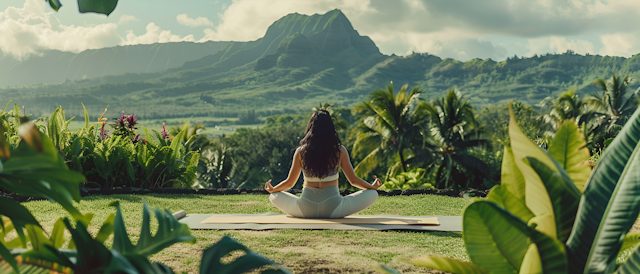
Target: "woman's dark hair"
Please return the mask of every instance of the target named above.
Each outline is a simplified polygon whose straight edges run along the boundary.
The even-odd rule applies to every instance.
[[[341,142],[337,133],[330,115],[327,110],[317,110],[311,117],[306,129],[304,138],[300,142],[300,153],[302,165],[307,176],[314,177],[323,178],[329,175],[330,171],[339,164],[340,156],[340,150]]]

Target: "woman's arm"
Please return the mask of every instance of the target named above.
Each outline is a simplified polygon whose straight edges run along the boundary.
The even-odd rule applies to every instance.
[[[301,170],[301,163],[299,153],[299,149],[297,149],[294,154],[292,165],[289,173],[287,179],[283,181],[274,187],[270,185],[271,181],[270,179],[265,185],[265,189],[270,193],[279,192],[287,190],[293,187],[297,181],[299,177]]]
[[[353,168],[352,164],[351,164],[349,155],[345,147],[342,146],[340,147],[341,153],[340,159],[341,163],[341,167],[343,172],[351,185],[361,189],[372,189],[377,190],[382,184],[380,180],[376,176],[373,185],[363,180],[356,175]]]

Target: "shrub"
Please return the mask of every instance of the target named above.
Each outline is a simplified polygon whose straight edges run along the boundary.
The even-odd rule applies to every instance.
[[[154,210],[157,221],[157,232],[152,237],[150,226],[150,210],[144,201],[142,227],[137,243],[133,245],[129,237],[118,203],[111,204],[117,208],[117,212],[108,217],[94,238],[87,230],[93,215],[80,213],[74,206],[73,202],[80,202],[79,183],[85,181],[84,175],[68,169],[49,137],[38,131],[32,122],[21,124],[20,133],[21,140],[15,149],[11,149],[5,138],[5,127],[0,123],[0,188],[19,194],[45,198],[58,203],[68,212],[75,222],[75,228],[67,217],[57,219],[51,234],[45,233],[39,223],[27,209],[19,203],[6,197],[0,197],[0,272],[5,273],[12,271],[34,273],[174,273],[171,269],[162,263],[149,261],[148,257],[175,243],[195,241],[188,226],[180,223],[166,210]],[[204,251],[201,266],[200,273],[238,273],[256,269],[263,269],[267,266],[276,267],[269,273],[289,273],[286,269],[267,259],[258,255],[230,238],[225,236],[216,244]],[[246,254],[227,264],[222,264],[220,258],[235,250],[243,250]],[[67,248],[63,250],[65,229],[71,234],[72,239]],[[103,243],[111,234],[115,235],[112,248],[108,249]]]

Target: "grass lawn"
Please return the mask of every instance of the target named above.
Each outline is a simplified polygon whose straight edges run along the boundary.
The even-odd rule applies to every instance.
[[[404,273],[426,273],[427,269],[411,265],[405,261],[424,254],[438,254],[460,259],[468,260],[461,234],[456,232],[351,231],[315,230],[281,230],[261,231],[239,230],[193,230],[192,234],[198,239],[195,244],[175,244],[150,258],[154,261],[159,261],[173,268],[176,273],[198,273],[202,251],[216,242],[224,235],[229,235],[251,249],[283,265],[295,273],[375,273],[377,264],[383,264],[400,269]],[[107,206],[114,200],[120,200],[127,228],[133,241],[137,242],[142,218],[142,199],[146,199],[151,208],[165,208],[173,212],[184,210],[188,213],[254,213],[281,212],[270,204],[267,195],[256,195],[245,194],[222,196],[186,195],[129,195],[87,196],[77,205],[82,213],[91,212],[95,215],[89,231],[95,235],[99,226],[114,209]],[[380,197],[374,205],[360,214],[392,214],[413,216],[428,215],[447,215],[458,216],[462,214],[464,208],[471,200],[467,199],[430,195]],[[46,231],[50,232],[55,221],[67,213],[58,205],[43,200],[23,203],[43,225]]]

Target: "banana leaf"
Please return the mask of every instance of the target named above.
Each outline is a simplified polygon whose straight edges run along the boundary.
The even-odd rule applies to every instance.
[[[471,204],[465,209],[463,217],[463,237],[467,251],[472,262],[489,273],[518,273],[529,245],[528,238],[529,238],[527,225],[519,218],[492,202],[484,200],[480,200]]]
[[[428,268],[435,269],[447,272],[458,274],[478,274],[489,273],[480,267],[471,263],[450,258],[442,256],[432,256],[428,255],[412,259],[409,262],[415,265],[422,266]]]
[[[524,162],[524,158],[531,157],[538,159],[556,171],[557,169],[555,165],[546,153],[535,144],[521,131],[516,122],[514,113],[510,105],[509,137],[516,165],[522,174],[526,183],[525,188],[525,202],[527,206],[535,215],[537,224],[536,229],[550,236],[555,237],[557,236],[553,206],[544,184],[536,173],[528,164]]]
[[[548,152],[560,165],[566,172],[581,193],[583,192],[584,186],[591,172],[591,169],[588,162],[590,155],[585,139],[584,135],[579,131],[578,127],[573,120],[565,120],[557,131],[554,138],[549,146]]]
[[[514,195],[524,203],[526,201],[525,196],[525,180],[522,174],[517,166],[515,161],[513,152],[510,147],[505,145],[504,148],[503,159],[501,169],[501,185],[505,187],[508,191]]]
[[[553,206],[557,233],[557,239],[564,243],[568,238],[572,230],[581,195],[579,191],[566,173],[560,171],[554,171],[543,163],[534,158],[527,157],[526,160],[539,176],[546,188]]]
[[[599,161],[587,183],[581,200],[573,230],[566,244],[569,262],[573,267],[573,273],[600,273],[612,271],[615,266],[616,256],[621,246],[623,237],[632,226],[640,212],[640,158],[640,147],[638,143],[640,139],[640,111],[636,111],[604,153]]]
[[[512,193],[503,185],[497,185],[492,188],[487,196],[488,200],[493,202],[515,215],[525,222],[527,222],[534,217],[533,213],[528,209],[523,200],[522,200],[517,197]]]

